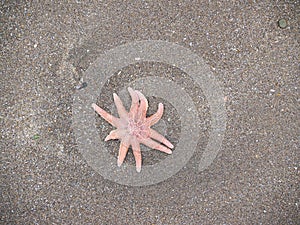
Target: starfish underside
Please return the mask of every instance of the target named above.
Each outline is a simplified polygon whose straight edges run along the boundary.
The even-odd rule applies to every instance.
[[[142,93],[129,87],[128,90],[132,99],[132,103],[129,112],[127,112],[121,100],[117,94],[113,94],[114,101],[120,118],[115,117],[104,110],[95,104],[92,104],[93,109],[103,118],[112,125],[118,129],[112,130],[105,140],[106,141],[113,139],[120,139],[121,142],[117,162],[118,166],[121,166],[127,154],[130,145],[132,148],[136,163],[136,168],[137,172],[141,172],[142,158],[140,144],[143,144],[151,148],[170,154],[172,153],[171,149],[174,147],[163,135],[152,129],[150,127],[159,121],[163,114],[163,104],[159,103],[157,112],[151,116],[147,118],[146,114],[148,107],[148,101]]]

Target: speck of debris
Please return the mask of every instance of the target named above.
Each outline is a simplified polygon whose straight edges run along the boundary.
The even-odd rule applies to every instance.
[[[36,134],[32,136],[33,141],[34,140],[38,140],[40,137],[40,135],[38,134]]]
[[[85,82],[78,84],[75,88],[78,90],[82,89],[86,87],[87,87],[87,83]]]

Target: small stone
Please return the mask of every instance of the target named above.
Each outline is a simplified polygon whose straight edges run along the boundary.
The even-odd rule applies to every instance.
[[[281,28],[283,28],[283,29],[287,27],[287,21],[284,19],[280,19],[278,22],[278,26]]]

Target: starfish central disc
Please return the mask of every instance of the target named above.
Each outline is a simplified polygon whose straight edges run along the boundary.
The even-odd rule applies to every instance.
[[[128,124],[128,128],[129,134],[137,137],[138,138],[145,138],[149,137],[149,129],[144,123],[137,121],[139,122],[136,122],[132,119],[130,119]]]

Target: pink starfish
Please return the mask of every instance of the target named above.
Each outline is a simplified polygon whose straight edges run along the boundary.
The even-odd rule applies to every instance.
[[[112,125],[118,129],[111,131],[109,135],[105,138],[105,142],[112,139],[120,139],[121,141],[117,163],[119,167],[123,162],[131,144],[136,163],[136,168],[137,172],[141,172],[142,159],[140,147],[140,143],[141,143],[151,148],[170,154],[173,152],[169,149],[174,147],[164,136],[160,134],[156,131],[150,128],[153,125],[159,121],[162,116],[163,112],[163,104],[159,103],[157,112],[150,117],[146,118],[146,114],[148,107],[148,102],[144,95],[140,92],[129,87],[128,90],[132,99],[132,103],[129,112],[127,112],[121,100],[117,94],[113,94],[114,101],[120,118],[115,117],[104,110],[95,104],[92,104],[93,109],[103,118]],[[164,144],[162,145],[156,141],[152,140],[152,138]]]

